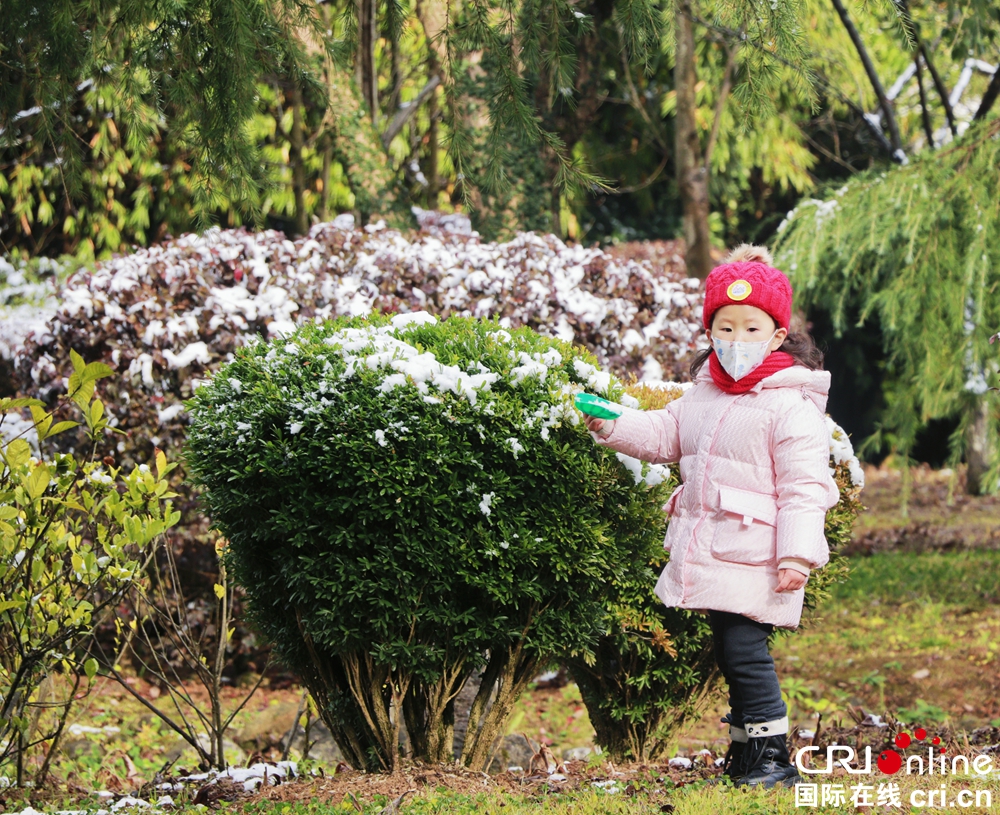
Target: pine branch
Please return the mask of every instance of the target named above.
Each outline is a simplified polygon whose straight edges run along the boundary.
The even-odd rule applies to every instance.
[[[741,43],[749,46],[765,60],[774,62],[792,70],[835,96],[856,115],[887,154],[891,156],[894,151],[883,130],[869,119],[864,110],[837,87],[820,75],[814,74],[802,66],[776,53],[766,45],[750,37],[746,33],[710,22],[696,15],[691,15],[690,19],[705,28],[727,37],[735,43]]]

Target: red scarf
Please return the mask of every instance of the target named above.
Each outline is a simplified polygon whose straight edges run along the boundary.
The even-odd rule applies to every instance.
[[[723,369],[716,353],[711,353],[709,362],[711,377],[718,388],[728,394],[742,394],[747,392],[763,379],[777,372],[793,366],[796,360],[788,353],[777,350],[768,355],[760,365],[740,380],[735,380]]]

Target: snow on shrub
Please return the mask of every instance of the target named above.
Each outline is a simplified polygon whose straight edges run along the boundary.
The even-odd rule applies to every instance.
[[[316,225],[306,237],[293,242],[275,231],[209,230],[202,235],[188,235],[100,263],[73,275],[61,291],[59,311],[26,341],[15,359],[19,390],[52,403],[66,387],[61,372],[69,368],[69,349],[77,348],[88,361],[103,361],[120,374],[98,386],[113,426],[127,433],[100,451],[127,467],[149,458],[155,448],[179,450],[188,423],[182,401],[250,339],[284,336],[301,324],[342,316],[427,311],[440,316],[494,317],[509,328],[526,325],[592,349],[602,366],[618,372],[676,376],[699,339],[698,319],[702,297],[697,281],[685,279],[674,267],[656,272],[648,265],[616,259],[598,249],[568,246],[552,236],[524,234],[507,243],[484,242],[452,221],[427,219],[427,232],[408,236],[373,225],[355,231],[351,216],[339,216],[336,222]],[[171,534],[175,542],[208,537],[180,468],[173,479],[184,518]],[[63,434],[62,449],[71,450],[74,434]],[[81,435],[75,450],[90,451]]]
[[[55,294],[64,268],[59,262],[46,258],[40,258],[34,261],[10,260],[0,257],[0,397],[11,396],[16,390],[16,386],[11,380],[13,358],[31,332],[44,332],[47,322],[56,311],[57,305]]]
[[[373,226],[355,231],[351,216],[339,216],[334,223],[316,225],[307,237],[294,242],[279,233],[212,229],[201,235],[188,235],[77,271],[62,289],[57,312],[44,318],[31,337],[23,321],[11,335],[18,345],[14,386],[53,405],[66,385],[61,371],[69,369],[69,349],[76,347],[88,361],[103,361],[120,374],[98,385],[112,425],[128,434],[103,441],[99,453],[127,468],[148,459],[156,448],[177,452],[183,443],[188,419],[182,403],[239,348],[257,337],[277,337],[313,320],[380,311],[493,316],[511,328],[526,324],[551,334],[555,329],[594,350],[603,363],[621,371],[675,374],[697,339],[701,292],[679,272],[681,264],[657,271],[627,259],[619,261],[598,250],[567,246],[549,236],[523,235],[507,243],[482,242],[455,219],[425,218],[425,233],[408,236]],[[168,533],[188,577],[213,572],[216,559],[205,520],[180,467],[172,474],[182,521]],[[87,439],[68,432],[53,441],[63,450],[89,455]],[[212,592],[211,581],[190,592]]]
[[[405,720],[415,758],[451,761],[452,699],[470,675],[480,668],[484,677],[472,710],[462,760],[474,769],[485,767],[517,696],[550,658],[591,653],[611,608],[641,583],[650,597],[655,578],[648,564],[661,553],[668,468],[627,460],[593,443],[572,403],[575,393],[585,389],[638,405],[584,350],[524,328],[506,330],[499,323],[457,318],[439,322],[429,314],[400,314],[305,326],[288,337],[247,345],[193,398],[188,461],[200,484],[213,521],[229,539],[229,567],[247,593],[251,617],[293,670],[305,681],[345,755],[356,767],[391,769],[398,765],[399,725]]]

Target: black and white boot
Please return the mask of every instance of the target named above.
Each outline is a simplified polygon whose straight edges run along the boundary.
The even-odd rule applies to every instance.
[[[791,764],[787,745],[788,721],[787,716],[782,719],[768,722],[746,724],[748,740],[743,752],[743,774],[734,783],[738,786],[761,786],[769,788],[779,785],[790,786],[801,780],[795,767]]]
[[[723,760],[723,775],[735,783],[744,775],[743,763],[745,750],[748,740],[748,735],[746,729],[729,724],[731,742]]]

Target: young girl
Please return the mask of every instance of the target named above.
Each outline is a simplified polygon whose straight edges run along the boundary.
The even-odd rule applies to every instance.
[[[665,605],[709,611],[717,663],[729,687],[731,745],[724,770],[738,785],[791,785],[799,778],[787,751],[788,719],[767,640],[774,627],[797,628],[809,571],[825,565],[829,555],[824,533],[825,513],[840,497],[829,467],[829,436],[823,416],[831,377],[822,368],[822,355],[806,335],[788,335],[792,296],[791,284],[762,247],[741,246],[706,278],[703,320],[712,347],[698,355],[690,368],[696,385],[664,409],[647,412],[628,409],[612,421],[585,416],[586,423],[601,445],[653,463],[680,462],[681,484],[664,507],[671,519],[664,546],[671,556],[655,588]]]

